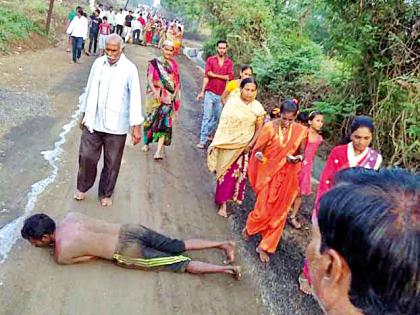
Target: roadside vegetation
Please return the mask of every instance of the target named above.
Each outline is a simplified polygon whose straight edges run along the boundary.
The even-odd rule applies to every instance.
[[[63,34],[67,16],[71,9],[78,5],[79,1],[55,1],[50,31],[48,37],[45,30],[49,1],[45,0],[24,0],[18,1],[4,0],[0,0],[0,54],[6,54],[11,53],[16,50],[18,51],[30,48],[45,47],[53,43],[57,38]]]
[[[379,1],[313,0],[309,1],[247,0],[162,0],[162,4],[169,10],[182,16],[199,30],[203,26],[211,28],[211,37],[205,44],[204,48],[207,55],[214,53],[214,45],[219,38],[227,39],[230,47],[230,53],[236,64],[251,63],[262,88],[260,95],[268,109],[278,104],[279,99],[298,98],[304,111],[321,110],[327,117],[325,134],[331,143],[337,143],[354,115],[359,114],[371,115],[375,121],[377,130],[374,145],[384,156],[385,164],[418,169],[420,161],[420,1]]]

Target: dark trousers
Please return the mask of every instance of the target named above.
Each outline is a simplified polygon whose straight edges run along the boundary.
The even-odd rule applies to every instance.
[[[76,37],[72,36],[72,58],[73,62],[76,62],[78,58],[79,60],[81,56],[82,47],[83,43],[83,38],[81,37]]]
[[[117,25],[116,28],[116,33],[121,36],[123,31],[123,25]]]
[[[92,50],[92,43],[94,48],[93,53],[96,53],[97,49],[98,35],[98,33],[90,33],[89,36],[90,41],[89,42],[89,51],[91,54]]]
[[[138,44],[140,43],[140,30],[138,29],[136,30],[134,30],[133,33],[133,43]]]
[[[92,187],[95,181],[97,173],[97,165],[103,148],[104,156],[104,165],[101,173],[98,192],[99,198],[110,197],[112,196],[118,176],[125,144],[126,135],[117,135],[94,131],[92,134],[85,127],[82,133],[79,151],[79,167],[77,179],[77,189],[81,192],[86,192]]]

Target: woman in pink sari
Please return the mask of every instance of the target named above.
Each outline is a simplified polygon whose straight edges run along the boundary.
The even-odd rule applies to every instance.
[[[350,136],[344,141],[348,144],[339,145],[333,148],[328,157],[323,171],[321,176],[314,208],[312,216],[312,221],[317,220],[320,200],[323,195],[333,187],[335,174],[341,170],[353,167],[360,167],[378,170],[382,162],[382,156],[376,151],[369,147],[373,137],[374,127],[372,119],[367,116],[356,116],[353,121],[350,128]],[[307,294],[311,294],[309,270],[305,262],[303,273],[299,276],[300,290]]]

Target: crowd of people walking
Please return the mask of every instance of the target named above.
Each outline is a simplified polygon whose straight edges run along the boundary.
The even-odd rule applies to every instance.
[[[102,4],[98,4],[90,16],[79,6],[74,10],[69,13],[66,28],[66,32],[68,36],[67,51],[72,53],[72,63],[79,63],[83,51],[87,55],[101,56],[104,54],[105,40],[108,35],[115,33],[122,37],[125,43],[131,43],[146,46],[152,46],[161,49],[166,39],[172,41],[174,46],[174,56],[178,55],[181,47],[184,34],[184,25],[178,18],[172,19],[167,19],[157,12],[146,7],[140,7],[135,10],[127,10],[121,8],[117,10],[112,7],[105,8]]]
[[[419,203],[419,177],[402,170],[378,170],[382,164],[382,155],[370,147],[374,134],[374,123],[369,116],[355,116],[344,138],[330,152],[320,178],[312,213],[313,239],[307,251],[308,261],[302,262],[303,269],[298,278],[302,292],[317,295],[324,307],[336,308],[339,298],[332,300],[327,298],[333,291],[344,289],[346,299],[340,301],[345,309],[352,310],[352,306],[367,309],[372,305],[353,297],[375,292],[374,308],[386,310],[399,308],[410,311],[416,308],[405,297],[418,297]],[[242,238],[247,241],[256,234],[261,237],[256,249],[261,263],[268,264],[271,256],[276,252],[287,221],[294,229],[301,229],[302,224],[298,218],[302,198],[312,194],[312,169],[315,156],[323,140],[321,133],[324,123],[323,113],[317,111],[305,112],[296,99],[284,99],[268,113],[258,99],[258,84],[250,65],[241,65],[238,79],[234,79],[234,64],[228,56],[228,42],[220,39],[215,48],[216,54],[207,58],[202,87],[196,100],[203,100],[203,114],[197,149],[207,149],[207,166],[216,175],[215,200],[219,216],[229,217],[229,201],[241,204],[244,199],[247,179],[257,198],[242,230]],[[79,167],[75,199],[82,200],[95,181],[97,164],[103,149],[104,163],[100,178],[98,195],[103,206],[110,206],[121,162],[126,135],[131,130],[133,144],[140,143],[143,124],[143,151],[148,152],[152,143],[157,143],[154,159],[158,161],[164,159],[164,147],[172,144],[172,129],[175,115],[181,108],[181,83],[179,66],[173,57],[179,52],[178,31],[181,35],[184,27],[175,20],[170,23],[156,14],[129,11],[123,19],[118,12],[114,15],[98,7],[88,22],[81,8],[78,8],[66,31],[71,36],[73,48],[72,61],[77,62],[80,57],[84,39],[89,38],[89,52],[95,53],[97,39],[100,52],[106,53],[93,64],[88,80],[81,124],[82,132],[79,156]],[[150,256],[135,257],[143,260],[139,262],[119,253],[107,253],[103,258],[116,260],[123,265],[159,266],[175,264],[173,270],[189,271],[193,273],[218,272],[232,274],[239,279],[241,269],[190,263],[190,259],[178,255],[186,249],[220,248],[226,251],[229,263],[233,261],[234,244],[229,242],[189,241],[179,243],[163,237],[164,243],[176,243],[176,248],[169,248]],[[145,110],[143,118],[139,79],[136,66],[124,56],[123,45],[131,39],[135,42],[160,47],[162,55],[149,61],[146,74],[147,82]],[[384,278],[382,287],[377,285],[380,280],[363,278],[353,260],[370,253],[386,276],[385,264],[395,269],[395,244],[402,240],[414,248],[397,248],[405,260],[398,263],[401,277],[390,275],[391,281]],[[369,228],[376,232],[377,224],[383,224],[389,233],[391,245],[380,249],[380,240],[371,243],[372,234],[360,223],[361,219],[371,222]],[[140,228],[133,232],[127,227],[117,227],[124,233],[146,233],[149,237],[161,238],[146,229]],[[404,281],[408,284],[398,287],[404,292],[389,296],[384,290]],[[354,288],[354,280],[350,276],[360,276],[365,282]],[[363,251],[354,249],[355,244],[346,242],[347,237],[359,242]],[[26,231],[21,234],[28,239],[32,236]],[[111,225],[108,233],[115,233]],[[349,298],[347,292],[355,294]]]

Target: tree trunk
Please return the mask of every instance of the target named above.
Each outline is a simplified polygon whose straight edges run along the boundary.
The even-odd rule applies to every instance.
[[[49,5],[48,13],[47,17],[46,26],[46,32],[48,35],[50,28],[51,20],[52,16],[54,1],[55,0],[50,0]]]

